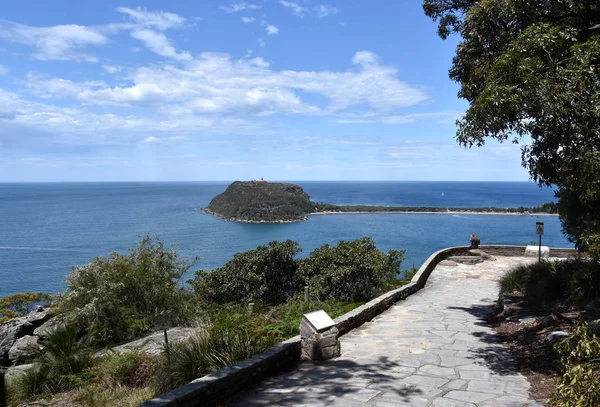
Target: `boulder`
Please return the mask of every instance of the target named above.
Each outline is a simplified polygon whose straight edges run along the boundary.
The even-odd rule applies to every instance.
[[[546,340],[552,342],[557,342],[565,339],[571,336],[569,333],[562,331],[553,331],[555,332],[551,332],[546,336]]]
[[[34,325],[27,321],[26,317],[12,319],[0,325],[0,365],[8,355],[9,350],[10,350],[15,342],[21,337],[32,334],[34,329]]]
[[[495,258],[484,251],[480,249],[473,249],[469,250],[469,255],[474,256],[478,256],[484,259],[485,260],[495,261],[496,260]]]
[[[43,348],[38,342],[39,337],[30,335],[26,335],[16,340],[15,342],[8,352],[8,356],[9,360],[16,364],[24,362],[29,360]]]
[[[23,374],[29,370],[34,367],[34,364],[23,364],[21,365],[13,366],[9,367],[6,371],[6,377],[9,379],[17,377]]]
[[[41,338],[48,338],[52,334],[55,329],[63,323],[59,317],[55,317],[48,320],[33,330],[33,334]]]
[[[143,338],[117,346],[111,349],[113,351],[121,354],[134,352],[138,351],[153,355],[162,352],[165,343],[164,338],[164,331],[159,331]],[[170,344],[184,340],[190,337],[195,330],[192,328],[172,328],[167,331],[168,339]],[[106,354],[109,352],[103,351],[96,354],[96,356],[101,356]]]
[[[591,321],[589,324],[589,327],[598,335],[600,335],[600,319],[596,319],[598,320]]]
[[[484,261],[482,257],[476,256],[451,256],[447,258],[447,260],[463,264],[474,264],[481,263]]]
[[[27,321],[37,327],[43,324],[51,318],[49,314],[50,308],[45,308],[38,306],[35,310],[29,313],[26,317]]]

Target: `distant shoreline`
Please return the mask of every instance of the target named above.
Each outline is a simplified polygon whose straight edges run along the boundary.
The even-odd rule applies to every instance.
[[[244,223],[263,224],[279,224],[301,222],[307,220],[309,216],[316,215],[328,215],[351,214],[419,214],[442,215],[499,215],[522,216],[534,217],[547,216],[558,216],[558,214],[542,213],[535,213],[525,214],[517,212],[507,212],[464,211],[384,211],[321,211],[309,213],[304,217],[291,220],[276,220],[272,221],[260,220],[252,220],[226,217],[216,213],[207,208],[197,208],[195,209],[216,217],[224,221]]]
[[[315,212],[308,214],[308,216],[315,215],[349,214],[375,214],[379,213],[390,214],[425,214],[448,215],[500,215],[523,216],[528,216],[532,217],[539,216],[558,216],[558,214],[542,213],[535,213],[525,214],[517,212],[498,212],[466,211],[346,211],[348,212],[340,211],[322,211],[320,212]]]

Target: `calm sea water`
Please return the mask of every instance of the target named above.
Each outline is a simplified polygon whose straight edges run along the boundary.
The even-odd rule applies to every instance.
[[[228,184],[223,182],[169,183],[86,183],[0,184],[0,297],[23,291],[60,292],[64,287],[64,279],[74,265],[85,264],[96,256],[124,250],[135,245],[140,234],[158,235],[166,242],[173,242],[184,257],[203,257],[195,269],[213,269],[222,265],[237,252],[248,250],[272,240],[292,239],[300,243],[305,255],[322,244],[372,236],[380,249],[406,249],[406,260],[403,266],[420,265],[433,251],[450,246],[468,244],[468,236],[475,230],[484,244],[509,244],[524,245],[536,240],[535,221],[545,221],[544,244],[556,247],[572,247],[560,232],[560,224],[556,217],[490,215],[402,214],[354,214],[311,216],[308,221],[288,224],[247,224],[226,222],[194,209],[207,205],[213,196],[225,190]],[[474,207],[493,206],[504,207],[533,206],[554,200],[552,190],[538,188],[533,183],[423,182],[295,182],[304,188],[314,201],[342,204],[409,206]]]

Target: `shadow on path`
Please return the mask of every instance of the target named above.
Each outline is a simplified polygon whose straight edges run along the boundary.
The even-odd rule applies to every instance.
[[[347,407],[354,406],[353,402],[364,403],[384,393],[389,397],[393,397],[398,403],[410,404],[414,397],[425,393],[419,386],[402,383],[401,377],[406,376],[406,367],[392,361],[387,356],[382,356],[369,363],[359,363],[346,359],[335,359],[323,362],[307,361],[301,362],[294,371],[277,375],[242,393],[230,400],[227,406],[233,407],[266,405],[273,406],[299,406],[308,405],[312,406],[327,405],[336,401]],[[373,383],[377,383],[375,388],[366,388]]]

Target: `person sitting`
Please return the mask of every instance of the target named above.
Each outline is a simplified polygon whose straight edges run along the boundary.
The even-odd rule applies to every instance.
[[[469,239],[469,240],[471,244],[469,248],[472,249],[478,249],[480,243],[480,239],[479,238],[475,232],[473,232]]]

